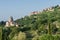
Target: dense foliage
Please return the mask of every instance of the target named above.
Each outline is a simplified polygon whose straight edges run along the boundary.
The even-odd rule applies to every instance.
[[[51,7],[55,10],[53,11],[48,11],[50,10],[45,11],[45,9],[43,12],[39,12],[39,14],[35,14],[28,16],[26,16],[23,18],[15,20],[15,22],[16,22],[21,25],[18,27],[1,27],[2,32],[1,30],[0,34],[2,34],[0,37],[1,38],[3,39],[1,40],[60,40],[60,7],[58,5],[54,7]],[[3,25],[2,23],[1,25]]]

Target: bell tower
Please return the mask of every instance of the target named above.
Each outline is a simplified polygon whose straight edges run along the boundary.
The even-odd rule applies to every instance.
[[[14,22],[13,17],[11,15],[6,23],[5,27],[9,27],[14,26],[18,27],[18,24]]]
[[[10,16],[8,21],[11,22],[13,22],[13,18],[14,17]]]

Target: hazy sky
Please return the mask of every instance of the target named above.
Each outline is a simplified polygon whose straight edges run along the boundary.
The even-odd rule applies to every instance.
[[[54,6],[58,4],[60,4],[60,0],[0,0],[0,22],[2,20],[6,20],[10,17],[8,16],[13,16],[15,20],[16,19],[20,18],[26,15],[27,15],[31,14],[29,13],[33,11],[38,11],[48,7]]]

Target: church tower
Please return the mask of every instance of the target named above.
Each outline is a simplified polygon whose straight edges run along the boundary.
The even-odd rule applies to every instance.
[[[11,15],[6,23],[5,27],[15,26],[18,27],[18,24],[14,22],[13,17]]]
[[[13,18],[14,17],[10,16],[8,21],[11,22],[13,22]]]

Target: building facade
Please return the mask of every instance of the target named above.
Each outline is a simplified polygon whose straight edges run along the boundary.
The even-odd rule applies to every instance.
[[[9,27],[14,26],[18,27],[18,24],[15,22],[14,21],[12,16],[10,16],[8,21],[6,23],[5,27]]]

